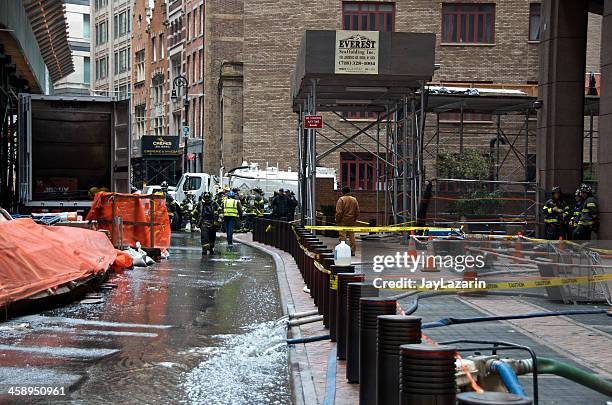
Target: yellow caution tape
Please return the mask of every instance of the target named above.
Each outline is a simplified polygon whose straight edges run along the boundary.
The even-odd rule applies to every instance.
[[[331,274],[331,271],[327,269],[319,262],[315,260],[314,263],[315,267],[320,271],[327,274]]]
[[[473,281],[475,280],[446,280],[446,283],[456,284],[482,282],[486,283],[486,287],[481,288],[477,287],[439,287],[416,287],[412,288],[400,287],[396,288],[390,287],[382,288],[386,290],[403,291],[447,291],[451,292],[468,291],[503,290],[516,289],[526,289],[548,287],[555,287],[571,285],[606,282],[612,280],[612,274],[597,274],[589,276],[567,277],[552,278],[541,280],[531,280],[504,282],[488,282],[484,280]],[[439,281],[434,279],[432,282]]]

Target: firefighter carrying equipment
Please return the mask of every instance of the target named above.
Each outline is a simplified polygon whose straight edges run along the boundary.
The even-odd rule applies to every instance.
[[[235,199],[230,197],[230,198],[225,199],[223,206],[223,216],[226,217],[237,217],[239,216],[238,207],[238,200]]]
[[[57,287],[68,282],[85,279],[92,275],[107,271],[117,256],[117,252],[104,233],[85,229],[69,227],[50,227],[37,224],[29,218],[22,218],[11,221],[0,221],[0,244],[3,252],[0,256],[0,306],[29,297],[40,292]]]

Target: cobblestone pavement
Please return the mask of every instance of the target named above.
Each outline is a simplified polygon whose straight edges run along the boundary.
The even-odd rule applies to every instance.
[[[610,317],[592,315],[588,316],[557,317],[456,325],[439,328],[428,329],[426,333],[429,338],[439,342],[462,339],[507,341],[531,347],[537,355],[557,359],[598,374],[606,378],[611,378],[612,358],[609,354],[612,347],[610,331]],[[511,297],[443,296],[421,300],[418,311],[414,315],[421,316],[424,322],[435,321],[445,317],[470,317],[574,309],[589,309],[595,305],[583,305],[569,306],[540,299]],[[606,404],[610,399],[594,391],[563,378],[551,375],[541,375],[539,379],[540,405],[563,404]],[[333,343],[326,341],[306,344],[305,346],[318,401],[322,402],[326,392],[327,357]],[[279,254],[283,261],[296,312],[315,309],[312,299],[303,291],[304,283],[292,257],[286,253],[265,245],[265,248]],[[345,361],[338,361],[336,373],[336,404],[355,404],[359,402],[359,385],[345,383]],[[327,333],[321,322],[300,326],[303,337]],[[521,376],[520,380],[528,393],[532,395],[532,376]],[[331,248],[337,243],[336,239],[320,237]],[[410,305],[411,300],[407,299],[400,302],[404,308]],[[527,357],[526,355],[508,352],[508,356]],[[359,252],[353,262],[361,262]],[[240,237],[250,239],[249,234]]]

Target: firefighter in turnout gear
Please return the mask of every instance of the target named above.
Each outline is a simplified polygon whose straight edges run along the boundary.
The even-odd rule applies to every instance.
[[[166,205],[169,218],[170,225],[172,230],[180,230],[179,216],[179,212],[180,208],[172,196],[168,192],[168,184],[165,180],[161,184],[161,190],[164,196],[166,201]]]
[[[560,187],[555,186],[552,190],[552,196],[545,204],[543,208],[545,227],[545,237],[549,240],[557,240],[561,237],[565,237],[565,224],[569,210],[569,206],[563,201]]]
[[[193,211],[194,211],[196,203],[195,202],[194,197],[192,192],[188,191],[186,194],[186,197],[180,205],[182,216],[182,220],[184,227],[188,224],[190,225],[190,229],[193,233],[195,230],[195,224],[192,220]]]
[[[218,213],[219,208],[216,202],[212,198],[212,193],[206,192],[199,204],[197,209],[198,215],[197,225],[201,230],[201,236],[202,254],[206,254],[208,253],[213,254],[214,250],[219,218]]]
[[[223,204],[223,220],[225,225],[225,229],[227,237],[228,246],[233,246],[233,238],[234,228],[237,222],[242,215],[242,206],[236,195],[232,190],[227,195],[227,197]]]
[[[573,239],[573,234],[577,228],[578,224],[581,214],[583,203],[582,195],[579,187],[575,192],[574,197],[575,195],[575,203],[574,207],[571,212],[569,220],[568,228],[569,228],[568,236]]]
[[[255,202],[255,198],[254,191],[250,191],[252,192],[246,197],[245,202],[245,212],[247,217],[245,227],[246,232],[253,230],[254,220],[257,216]]]
[[[256,217],[261,218],[263,218],[264,214],[264,194],[262,190],[258,188],[254,189],[255,193],[254,203],[256,216]]]
[[[593,195],[590,185],[582,184],[580,188],[581,196],[583,200],[582,206],[578,223],[573,235],[573,239],[578,240],[591,240],[591,232],[598,232],[599,223],[598,206],[597,201]]]

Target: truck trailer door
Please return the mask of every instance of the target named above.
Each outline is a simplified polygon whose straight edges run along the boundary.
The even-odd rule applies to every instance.
[[[113,127],[112,148],[113,154],[112,177],[113,191],[124,193],[131,193],[130,186],[130,175],[131,171],[130,167],[131,145],[130,105],[128,99],[114,102],[113,113]]]

